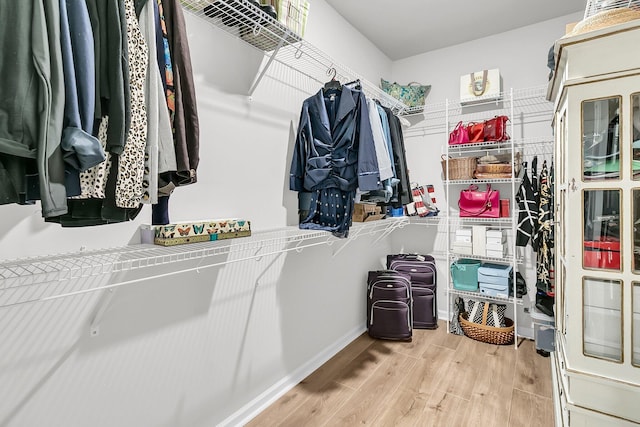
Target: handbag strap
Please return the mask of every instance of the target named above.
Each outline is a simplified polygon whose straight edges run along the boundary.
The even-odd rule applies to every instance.
[[[489,302],[485,302],[484,304],[482,318],[482,325],[487,325],[488,316],[489,306],[490,305]]]
[[[475,81],[475,73],[471,73],[470,75],[471,83],[472,90],[475,96],[479,96],[483,95],[486,90],[487,83],[488,77],[488,70],[484,69],[486,70],[483,70],[483,74],[481,90],[479,92],[476,88]]]
[[[456,130],[464,127],[464,125],[462,121],[459,121],[456,126],[455,125],[454,131]]]

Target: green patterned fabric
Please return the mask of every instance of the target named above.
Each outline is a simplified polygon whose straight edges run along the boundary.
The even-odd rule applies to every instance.
[[[412,82],[407,85],[401,85],[395,82],[391,83],[381,78],[381,87],[384,92],[401,101],[408,107],[419,107],[424,106],[426,97],[432,85],[422,85],[418,83]]]

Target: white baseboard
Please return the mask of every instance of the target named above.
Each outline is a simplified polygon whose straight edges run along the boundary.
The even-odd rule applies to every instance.
[[[325,363],[346,346],[366,331],[366,324],[353,329],[316,356],[277,382],[251,401],[224,420],[217,426],[243,426],[260,413],[313,372]]]

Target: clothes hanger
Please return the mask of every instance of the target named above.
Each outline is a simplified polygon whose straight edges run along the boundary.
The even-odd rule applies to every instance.
[[[327,82],[325,84],[323,88],[323,91],[334,90],[339,90],[342,88],[342,84],[337,80],[335,79],[337,72],[335,68],[331,67],[332,68],[328,69],[327,74],[331,75],[331,79]]]
[[[344,86],[355,89],[360,90],[362,89],[361,83],[360,79],[356,79],[356,80],[346,83]]]

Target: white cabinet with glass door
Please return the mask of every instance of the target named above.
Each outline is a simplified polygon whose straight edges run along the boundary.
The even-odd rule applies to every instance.
[[[556,227],[555,245],[556,257],[556,351],[553,355],[557,425],[594,426],[622,426],[640,424],[640,56],[637,52],[640,41],[640,21],[634,21],[558,40],[555,47],[557,68],[549,89],[549,98],[555,101],[556,175],[555,191]]]

